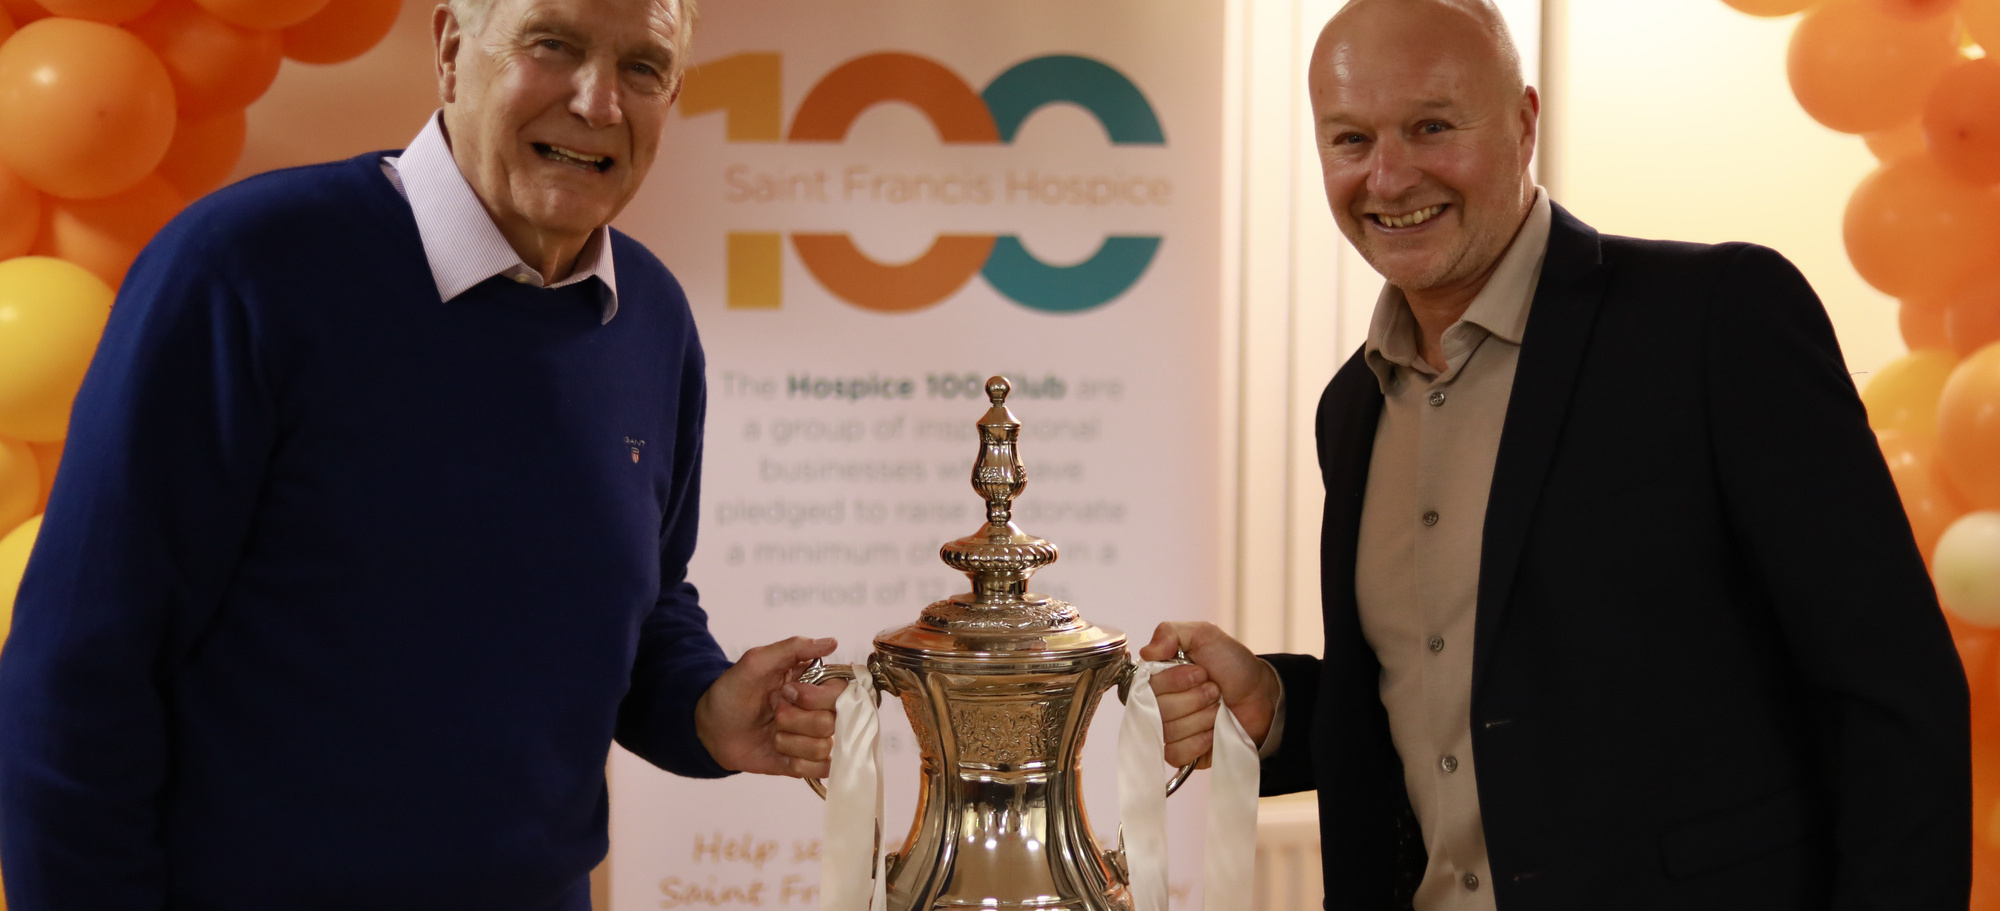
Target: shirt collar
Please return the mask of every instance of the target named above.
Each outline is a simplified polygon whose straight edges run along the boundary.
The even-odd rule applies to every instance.
[[[1471,334],[1468,328],[1516,345],[1521,343],[1545,254],[1552,220],[1551,203],[1545,189],[1538,186],[1530,211],[1489,278],[1460,319],[1446,333],[1447,358],[1455,361],[1477,345],[1454,343]],[[1377,377],[1385,395],[1391,390],[1396,367],[1416,369],[1421,360],[1416,341],[1418,328],[1402,291],[1386,281],[1376,301],[1364,350],[1364,360]],[[1444,376],[1457,372],[1454,365]]]
[[[502,235],[457,166],[443,132],[441,111],[434,113],[400,157],[384,157],[384,172],[411,206],[425,252],[441,301],[447,302],[495,275],[546,288],[561,288],[596,277],[601,281],[602,323],[609,323],[618,310],[617,286],[609,228],[602,225],[592,232],[579,254],[576,270],[564,280],[549,285],[538,271],[524,262]]]

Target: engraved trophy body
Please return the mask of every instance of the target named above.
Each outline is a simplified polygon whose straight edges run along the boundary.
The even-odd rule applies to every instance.
[[[922,786],[912,827],[901,849],[887,858],[887,899],[891,911],[983,908],[1034,911],[1131,911],[1122,849],[1104,850],[1091,834],[1080,796],[1078,760],[1099,697],[1129,681],[1133,666],[1124,632],[1087,623],[1071,604],[1028,591],[1029,577],[1058,557],[1056,545],[1023,532],[1011,520],[1011,503],[1027,484],[1017,445],[1021,425],[1004,403],[1011,386],[996,376],[985,387],[992,405],[978,424],[981,447],[971,482],[987,503],[987,522],[974,533],[942,545],[941,559],[972,578],[972,590],[928,605],[915,623],[877,635],[868,665],[877,687],[900,698],[921,748]],[[814,666],[802,679],[854,678],[844,666]],[[1191,767],[1172,780],[1169,794],[1185,779]]]

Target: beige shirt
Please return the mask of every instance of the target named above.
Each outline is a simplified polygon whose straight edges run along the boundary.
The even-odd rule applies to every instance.
[[[1417,326],[1401,291],[1386,284],[1377,302],[1363,356],[1386,396],[1373,447],[1360,527],[1356,584],[1361,629],[1382,666],[1380,689],[1394,745],[1403,761],[1406,785],[1430,858],[1415,898],[1416,911],[1494,909],[1471,742],[1473,648],[1483,525],[1494,466],[1529,311],[1547,245],[1552,210],[1546,193],[1539,189],[1529,215],[1482,290],[1441,339],[1448,366],[1437,372],[1419,354]]]

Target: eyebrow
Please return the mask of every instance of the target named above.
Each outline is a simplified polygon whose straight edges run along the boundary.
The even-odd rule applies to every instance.
[[[1459,106],[1455,101],[1443,98],[1426,98],[1413,103],[1416,109],[1428,111],[1454,109]],[[1318,119],[1318,125],[1322,127],[1346,123],[1350,122],[1346,111],[1332,111]]]
[[[521,31],[522,35],[547,35],[563,39],[576,44],[583,44],[586,36],[572,25],[558,18],[543,16],[539,16],[529,19],[522,24]]]
[[[524,22],[521,31],[522,35],[546,35],[558,38],[580,46],[588,43],[586,35],[571,24],[559,18],[544,15],[530,18]],[[664,72],[671,70],[674,59],[673,49],[657,42],[647,42],[628,56],[655,66]]]

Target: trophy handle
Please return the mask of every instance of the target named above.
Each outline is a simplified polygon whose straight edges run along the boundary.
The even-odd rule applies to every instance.
[[[1126,660],[1116,679],[1119,701],[1123,703],[1128,702],[1133,676],[1138,664],[1128,654]],[[1186,782],[1201,764],[1198,758],[1195,762],[1180,768],[1166,786],[1166,795],[1171,798]],[[1191,664],[1184,651],[1177,651],[1176,657],[1167,663],[1175,664]]]
[[[851,683],[857,679],[853,665],[828,665],[821,659],[815,658],[799,676],[797,682],[817,685],[833,680],[845,680]],[[889,685],[875,655],[871,654],[868,662],[870,671],[875,682],[874,701],[879,708],[882,691]],[[823,801],[827,795],[823,780],[807,777],[803,779]]]

